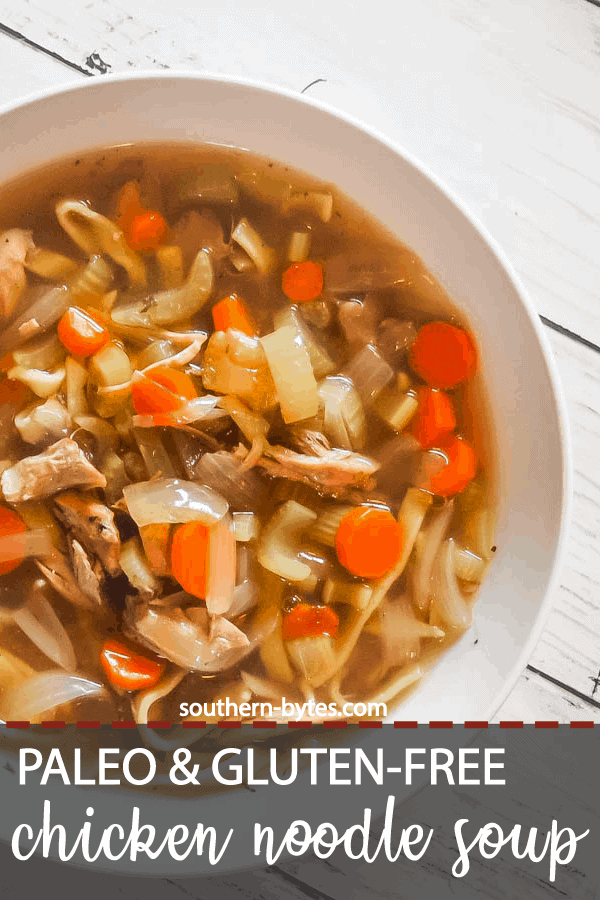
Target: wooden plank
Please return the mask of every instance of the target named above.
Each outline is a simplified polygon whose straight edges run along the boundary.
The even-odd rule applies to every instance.
[[[2,104],[6,103],[32,92],[49,88],[60,82],[68,71],[64,66],[44,53],[36,51],[5,34],[0,33],[0,77],[2,86],[1,99]]]
[[[69,898],[84,897],[88,900],[104,900],[108,897],[131,900],[181,900],[217,897],[221,900],[248,900],[253,897],[265,900],[306,900],[307,896],[314,900],[315,892],[310,889],[306,892],[283,872],[264,869],[218,877],[175,879],[125,877],[121,875],[102,874],[86,868],[78,868],[34,857],[24,864],[15,860],[8,845],[0,843],[0,867],[2,871],[1,900],[29,900],[39,895],[41,884],[51,877],[53,896]]]
[[[574,721],[592,721],[600,724],[600,709],[565,689],[556,685],[539,675],[526,670],[496,716],[496,721],[523,721],[529,723],[537,721],[557,721],[563,723]]]
[[[548,331],[561,376],[569,413],[573,451],[573,506],[566,561],[556,594],[554,607],[543,635],[530,661],[532,665],[593,698],[600,700],[597,680],[600,667],[600,480],[597,472],[600,458],[600,355],[556,333]]]
[[[406,146],[461,195],[508,252],[541,313],[600,344],[600,307],[596,301],[600,270],[597,247],[600,224],[600,181],[597,171],[597,144],[600,127],[600,92],[596,90],[600,9],[582,0],[534,0],[525,6],[518,0],[483,0],[475,5],[469,0],[431,0],[423,5],[372,0],[367,16],[358,0],[347,2],[342,17],[334,0],[305,3],[300,11],[269,0],[257,11],[229,2],[192,8],[180,3],[166,6],[158,0],[129,0],[126,12],[118,0],[73,0],[68,5],[50,0],[25,0],[3,4],[0,21],[92,73],[128,71],[137,68],[188,68],[258,78],[298,90],[319,79],[309,93],[363,119]]]

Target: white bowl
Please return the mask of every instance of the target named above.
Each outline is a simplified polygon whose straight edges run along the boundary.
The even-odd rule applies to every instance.
[[[56,158],[108,145],[132,142],[192,140],[244,147],[291,165],[337,185],[416,251],[465,313],[477,337],[485,386],[490,402],[497,459],[498,513],[497,554],[478,601],[474,628],[441,658],[433,673],[399,710],[390,710],[390,718],[458,721],[492,718],[526,664],[546,617],[565,534],[569,476],[566,417],[553,361],[536,313],[496,244],[453,195],[405,151],[363,125],[315,101],[260,84],[197,74],[149,74],[100,78],[40,94],[0,111],[0,127],[5,138],[0,153],[0,170],[3,181]]]

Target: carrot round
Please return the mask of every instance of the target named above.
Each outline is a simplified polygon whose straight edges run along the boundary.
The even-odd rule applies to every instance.
[[[145,210],[133,218],[126,230],[127,242],[132,249],[143,252],[156,250],[163,243],[168,231],[168,223],[159,211],[151,210]]]
[[[17,513],[5,506],[0,506],[0,538],[21,534],[25,535],[26,525]],[[17,568],[22,562],[24,557],[4,561],[0,563],[0,575],[6,574]]]
[[[177,411],[189,400],[194,399],[197,395],[192,379],[184,373],[166,366],[162,366],[145,373],[137,372],[132,380],[132,401],[136,413],[142,415],[150,415]]]
[[[317,636],[326,634],[332,637],[336,637],[339,625],[339,617],[331,607],[327,606],[314,605],[306,603],[299,603],[286,615],[283,621],[283,639],[288,640]]]
[[[110,334],[101,322],[89,312],[77,307],[69,307],[58,323],[57,332],[59,339],[70,355],[81,357],[88,357],[99,351],[110,339]]]
[[[190,376],[180,370],[165,366],[158,366],[145,373],[150,379],[180,397],[186,400],[191,400],[197,398],[197,392],[193,381]]]
[[[209,531],[208,527],[198,522],[189,522],[178,526],[174,531],[171,547],[171,569],[173,576],[179,583],[184,590],[200,599],[205,599],[206,595]]]
[[[456,420],[452,400],[447,394],[440,390],[427,387],[421,387],[418,393],[418,399],[419,405],[416,414],[412,420],[408,429],[411,434],[415,437],[423,449],[429,449],[445,435],[452,432],[456,426]]]
[[[224,298],[213,307],[212,311],[214,326],[216,331],[226,331],[230,328],[238,330],[251,337],[256,335],[256,328],[243,302],[237,294],[234,293]]]
[[[294,302],[307,302],[317,298],[321,294],[323,287],[323,272],[321,264],[311,261],[291,264],[282,275],[282,289],[286,296]]]
[[[464,381],[474,373],[477,363],[477,352],[472,338],[465,330],[449,323],[437,321],[426,324],[419,331],[410,349],[410,360],[412,368],[431,387],[446,389],[454,387]]]
[[[429,478],[429,482],[425,487],[433,493],[440,496],[445,497],[462,492],[475,476],[477,469],[477,458],[474,450],[465,438],[451,434],[438,443],[435,448],[443,453],[448,462],[442,468]]]
[[[401,526],[388,510],[372,507],[358,507],[345,514],[337,530],[335,541],[336,553],[341,564],[354,575],[364,578],[378,578],[390,571],[397,562],[402,551],[403,537]]]
[[[110,683],[123,690],[133,691],[152,687],[159,681],[166,664],[150,658],[132,649],[122,642],[110,639],[103,644],[100,656],[101,665]]]

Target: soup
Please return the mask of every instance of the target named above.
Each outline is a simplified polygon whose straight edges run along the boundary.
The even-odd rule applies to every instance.
[[[0,209],[1,405],[0,608],[0,716],[5,720],[83,719],[181,720],[181,703],[207,705],[228,698],[234,704],[270,702],[277,720],[281,700],[325,702],[334,715],[348,703],[391,704],[424,676],[438,654],[471,625],[475,596],[494,550],[484,403],[478,391],[476,342],[446,295],[415,255],[333,187],[247,152],[214,147],[150,145],[114,148],[35,171],[4,189]]]

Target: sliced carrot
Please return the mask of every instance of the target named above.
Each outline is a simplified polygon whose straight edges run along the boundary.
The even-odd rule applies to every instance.
[[[14,535],[25,534],[26,529],[26,525],[17,513],[5,506],[0,506],[0,538],[6,537]],[[20,565],[24,557],[12,559],[0,563],[0,575],[6,574],[14,570]],[[26,545],[23,539],[23,548]]]
[[[472,481],[476,474],[477,468],[477,458],[474,450],[465,438],[452,434],[447,436],[436,445],[435,449],[440,450],[447,460],[447,464],[429,478],[429,482],[424,488],[435,494],[444,497],[459,493]]]
[[[131,648],[122,642],[110,639],[103,644],[100,656],[101,665],[110,683],[119,688],[128,691],[133,691],[151,687],[157,683],[162,675],[165,667],[164,663],[150,658]]]
[[[176,395],[187,400],[191,400],[197,398],[197,391],[193,381],[186,373],[165,365],[159,366],[145,373],[151,380],[162,386]]]
[[[154,523],[139,527],[139,531],[145,554],[152,572],[157,575],[166,576],[171,574],[170,561],[171,523]]]
[[[456,419],[453,406],[452,399],[442,391],[426,387],[419,388],[418,397],[419,405],[416,413],[409,426],[408,431],[416,438],[423,449],[431,448],[446,434],[450,433],[456,428]]]
[[[336,637],[339,625],[339,617],[331,607],[327,606],[312,605],[307,603],[299,603],[286,615],[283,621],[283,639],[288,640],[317,636],[326,634],[332,637]]]
[[[99,351],[110,339],[109,331],[89,312],[77,307],[69,307],[58,323],[57,333],[60,340],[66,349],[71,355],[81,357],[88,357]]]
[[[173,576],[185,591],[201,599],[205,599],[206,593],[209,534],[208,527],[198,522],[189,522],[178,526],[174,531],[171,548],[171,568]]]
[[[431,387],[447,389],[455,387],[473,374],[477,364],[477,352],[472,338],[465,330],[445,322],[426,323],[419,331],[410,349],[410,361],[413,369]]]
[[[128,244],[134,250],[143,252],[154,251],[163,243],[169,228],[167,221],[161,213],[155,210],[145,210],[134,217],[125,232]]]
[[[180,409],[184,402],[182,398],[158,382],[152,379],[142,372],[135,372],[132,378],[131,389],[132,400],[135,412],[140,415],[152,415],[156,413],[163,413],[172,412]]]
[[[400,557],[403,541],[402,527],[388,510],[367,506],[353,509],[343,517],[336,533],[335,545],[338,558],[341,564],[354,575],[364,578],[379,578],[391,570]]]
[[[240,331],[249,336],[256,336],[256,328],[241,298],[237,294],[232,293],[214,306],[212,311],[215,330],[224,332],[231,328]]]
[[[317,298],[321,294],[323,287],[323,272],[321,264],[311,261],[291,264],[282,275],[282,289],[286,296],[294,302],[307,302]]]

